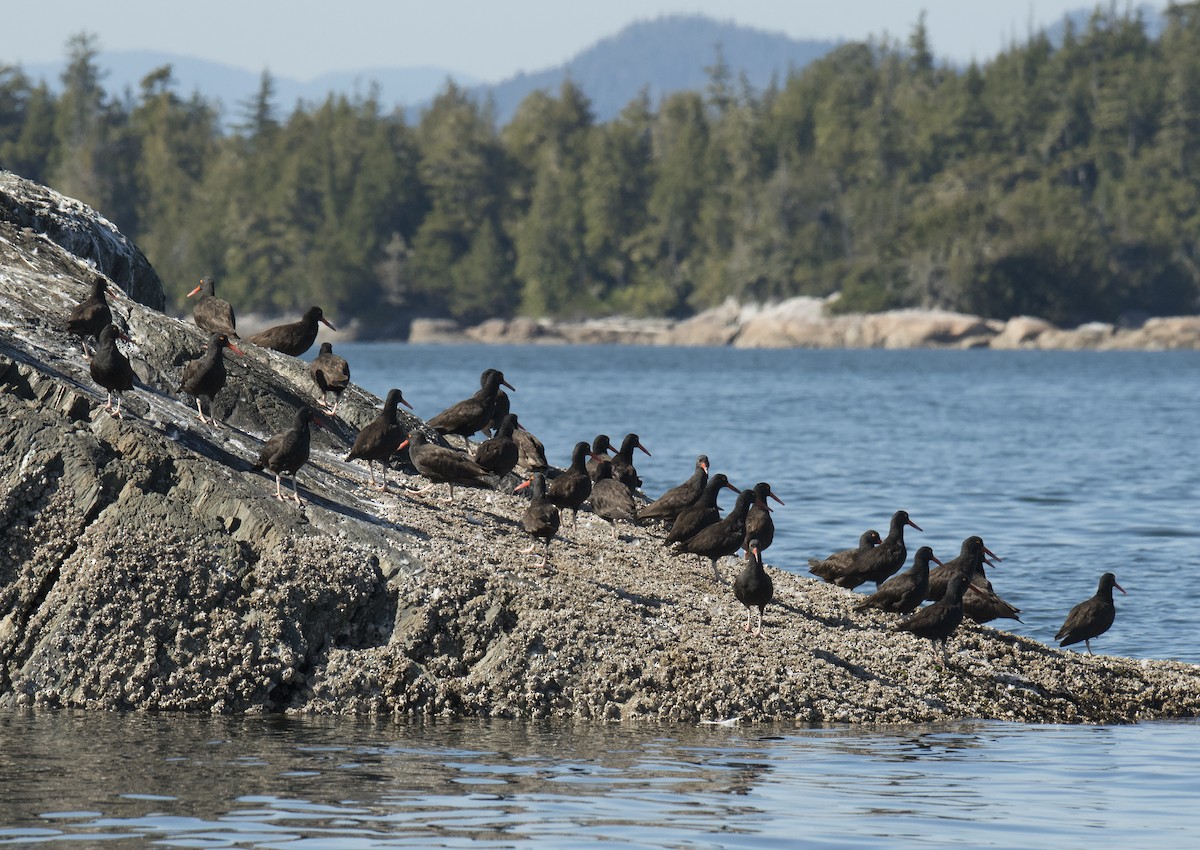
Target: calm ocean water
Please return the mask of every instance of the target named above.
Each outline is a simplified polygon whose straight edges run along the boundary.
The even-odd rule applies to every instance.
[[[987,722],[885,727],[727,727],[452,721],[418,724],[330,719],[246,719],[0,712],[0,843],[191,847],[381,848],[386,847],[580,847],[713,848],[953,846],[1030,848],[1191,846],[1200,832],[1193,785],[1200,770],[1200,725],[1191,721],[1119,727],[1048,727]],[[965,536],[978,533],[1006,561],[989,573],[998,591],[1025,612],[1013,630],[1048,642],[1071,606],[1093,593],[1100,573],[1112,570],[1126,589],[1113,630],[1093,643],[1098,652],[1200,662],[1195,607],[1200,468],[1196,446],[1198,353],[764,351],[341,344],[357,382],[379,394],[396,385],[426,418],[475,390],[481,369],[499,367],[516,387],[512,407],[545,444],[552,463],[565,464],[575,440],[636,431],[653,453],[637,462],[650,496],[685,479],[702,451],[740,487],[767,479],[787,504],[776,511],[778,533],[767,562],[804,574],[806,558],[850,546],[868,526],[884,531],[892,511],[904,507],[924,530],[905,539],[952,556]]]

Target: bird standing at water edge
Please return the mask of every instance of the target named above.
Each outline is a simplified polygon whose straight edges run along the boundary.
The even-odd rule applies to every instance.
[[[229,337],[238,338],[236,330],[236,318],[232,307],[228,302],[215,297],[215,281],[211,278],[202,278],[197,286],[188,293],[187,297],[200,296],[193,308],[193,319],[198,327],[212,334],[223,334]]]
[[[324,316],[320,307],[312,306],[303,315],[301,319],[295,322],[274,326],[249,337],[244,341],[290,355],[299,356],[305,353],[315,341],[318,333],[318,323],[324,324],[332,330],[337,330]]]
[[[321,406],[329,410],[331,416],[336,415],[341,395],[350,384],[350,367],[345,359],[333,353],[331,343],[323,342],[319,353],[310,366],[310,374],[321,393],[320,402]],[[336,398],[331,409],[328,404],[327,395],[332,392]]]
[[[761,557],[761,551],[757,540],[751,540],[746,547],[747,563],[734,582],[734,591],[736,598],[746,607],[747,617],[745,631],[750,633],[752,612],[753,607],[758,607],[758,626],[753,634],[762,635],[763,613],[766,606],[773,599],[773,581],[765,571]]]
[[[116,343],[118,339],[129,341],[129,337],[113,324],[109,323],[100,333],[97,349],[90,363],[90,373],[94,381],[100,386],[106,389],[106,404],[104,409],[111,412],[117,418],[123,419],[121,408],[121,392],[132,389],[135,375],[128,359],[119,349]],[[115,411],[112,406],[112,397],[115,392],[117,399]]]
[[[293,497],[297,505],[304,504],[298,494],[296,476],[298,471],[309,459],[311,442],[310,423],[321,424],[312,407],[304,406],[296,412],[291,428],[272,437],[264,444],[253,468],[260,471],[266,469],[275,475],[276,487],[275,497],[281,501],[286,498],[281,491],[281,475],[291,475],[293,485]]]
[[[228,348],[240,357],[245,353],[235,346],[224,333],[214,333],[208,343],[206,351],[199,357],[184,364],[177,392],[185,392],[195,398],[199,420],[214,427],[221,427],[213,411],[214,399],[227,382],[227,374],[222,350]],[[206,398],[208,403],[210,420],[205,419],[202,402]]]
[[[638,434],[630,433],[623,439],[621,447],[615,454],[611,461],[613,477],[622,483],[632,491],[641,487],[642,482],[633,463],[633,452],[635,447],[651,457],[649,450],[641,443]]]
[[[1104,573],[1101,578],[1095,595],[1073,607],[1055,637],[1061,647],[1084,641],[1089,655],[1093,655],[1090,645],[1090,640],[1104,634],[1114,622],[1116,610],[1112,592],[1114,587],[1126,595],[1126,591],[1116,582],[1114,573]]]

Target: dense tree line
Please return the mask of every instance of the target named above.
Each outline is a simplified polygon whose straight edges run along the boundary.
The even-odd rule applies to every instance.
[[[998,317],[1031,313],[1064,324],[1136,315],[1196,312],[1200,287],[1200,3],[1170,6],[1162,37],[1150,38],[1136,14],[1098,9],[1085,29],[1067,29],[1060,45],[1038,34],[986,63],[959,69],[937,64],[920,20],[905,43],[852,43],[759,92],[734,77],[717,52],[706,90],[633,100],[612,122],[596,122],[583,91],[571,84],[526,98],[509,124],[499,128],[490,109],[450,82],[414,125],[369,95],[297,105],[283,118],[268,74],[229,130],[205,99],[178,95],[168,66],[148,73],[137,92],[105,93],[92,37],[74,37],[59,94],[28,80],[18,67],[0,67],[0,165],[93,204],[135,240],[159,271],[178,307],[196,278],[211,274],[238,311],[289,312],[318,302],[339,322],[358,316],[367,332],[393,333],[418,314],[474,321],[493,316],[685,315],[732,298],[759,301],[840,292],[839,310],[873,310],[903,306],[943,307]]]

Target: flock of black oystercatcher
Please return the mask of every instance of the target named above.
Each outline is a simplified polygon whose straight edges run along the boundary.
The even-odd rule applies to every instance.
[[[613,538],[618,539],[618,524],[665,523],[664,543],[676,554],[693,554],[710,561],[714,580],[724,584],[718,562],[744,549],[745,563],[733,582],[734,595],[747,608],[746,632],[751,632],[754,608],[759,612],[754,634],[762,635],[764,609],[773,600],[773,582],[763,563],[762,552],[772,544],[775,530],[768,499],[784,504],[766,481],[739,491],[722,472],[709,476],[709,457],[699,454],[691,477],[640,507],[642,481],[633,462],[635,449],[652,456],[636,433],[629,433],[615,452],[608,434],[577,442],[565,470],[549,466],[541,442],[521,426],[502,387],[516,391],[499,370],[482,371],[479,391],[430,418],[426,425],[443,439],[455,435],[464,440],[463,450],[435,442],[422,430],[405,431],[397,416],[399,404],[411,408],[399,389],[390,389],[380,414],[359,433],[345,460],[366,460],[370,484],[386,492],[389,460],[404,449],[417,472],[431,483],[419,494],[445,482],[452,502],[454,485],[529,491],[530,499],[519,524],[533,540],[529,553],[542,541],[540,568],[548,565],[551,540],[562,531],[561,511],[571,509],[571,530],[584,503],[610,524]],[[965,618],[982,624],[1000,618],[1019,619],[1020,610],[999,597],[984,571],[1002,560],[975,534],[964,539],[959,555],[943,563],[928,545],[918,548],[910,569],[898,574],[907,561],[905,528],[922,529],[901,509],[892,515],[886,538],[873,529],[862,533],[858,546],[808,561],[811,572],[825,581],[851,590],[872,581],[876,590],[854,606],[855,612],[873,609],[906,617],[894,626],[941,646],[941,662],[948,665],[947,643]],[[177,392],[194,397],[199,421],[219,428],[212,401],[226,384],[224,350],[243,356],[234,339],[294,356],[304,355],[317,339],[319,323],[335,329],[315,305],[296,322],[275,326],[241,340],[232,306],[216,297],[214,280],[205,277],[188,295],[200,295],[192,312],[196,325],[212,334],[204,353],[184,364]],[[121,419],[121,393],[133,389],[135,374],[116,342],[130,339],[113,321],[105,278],[96,276],[89,297],[72,309],[65,328],[81,339],[94,381],[107,392],[106,410]],[[301,505],[295,475],[310,457],[310,424],[323,424],[313,406],[298,408],[291,428],[266,440],[253,467],[276,475],[276,499],[285,499],[280,479],[291,476],[294,501]],[[1096,595],[1073,607],[1055,638],[1063,647],[1083,641],[1091,655],[1090,641],[1106,632],[1114,622],[1113,588],[1123,591],[1112,573],[1102,575]],[[341,394],[350,384],[350,366],[326,341],[309,369],[323,409],[336,416]],[[722,517],[717,500],[723,488],[739,493],[733,507]],[[523,475],[515,489],[508,480],[516,469]],[[482,431],[489,438],[475,445],[470,440]],[[374,463],[382,466],[381,482],[375,480]]]

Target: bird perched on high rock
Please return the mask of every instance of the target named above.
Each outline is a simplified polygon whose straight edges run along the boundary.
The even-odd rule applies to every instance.
[[[263,446],[253,468],[259,471],[266,469],[275,475],[276,487],[275,497],[281,501],[285,499],[281,489],[281,476],[288,475],[292,478],[294,499],[298,506],[303,503],[299,496],[296,477],[299,469],[309,460],[311,442],[310,423],[321,424],[312,407],[306,405],[297,410],[291,428],[271,437]]]
[[[94,381],[106,390],[107,395],[105,408],[118,418],[123,418],[121,411],[121,392],[132,389],[135,375],[128,359],[120,350],[116,344],[118,339],[129,341],[129,337],[115,325],[110,323],[100,333],[97,349],[90,363],[90,373]],[[112,397],[115,392],[117,400],[115,411],[112,406]]]
[[[336,415],[342,393],[349,386],[351,376],[349,364],[344,358],[334,354],[331,342],[325,342],[321,345],[319,353],[310,366],[310,374],[321,394],[320,405],[329,410],[331,416]],[[330,409],[326,398],[330,392],[334,394],[334,404]]]
[[[199,420],[219,428],[219,423],[213,411],[214,399],[227,382],[227,373],[224,361],[223,352],[226,347],[240,357],[245,353],[231,342],[228,335],[224,333],[213,333],[203,354],[184,364],[177,392],[184,392],[195,397]],[[205,399],[208,403],[210,420],[206,420],[202,404]]]
[[[201,279],[198,285],[188,293],[187,297],[200,296],[193,308],[193,318],[197,326],[211,334],[223,334],[231,338],[238,338],[235,314],[231,304],[215,296],[215,282],[213,278],[207,277]]]
[[[367,462],[371,487],[379,486],[374,479],[373,466],[374,462],[381,462],[382,468],[380,490],[387,492],[387,477],[388,461],[405,441],[407,434],[406,429],[398,421],[398,406],[402,404],[411,409],[411,405],[405,400],[400,389],[392,388],[387,395],[381,412],[359,432],[345,460],[363,459]]]
[[[108,285],[104,277],[96,276],[92,283],[90,295],[72,309],[66,322],[67,331],[79,337],[85,354],[89,353],[87,343],[89,339],[98,339],[102,331],[113,322],[111,310],[106,298]]]
[[[337,330],[324,316],[320,307],[311,306],[297,322],[276,325],[244,339],[245,341],[289,355],[299,356],[305,353],[315,341],[318,333],[318,323],[324,324],[332,330]]]

